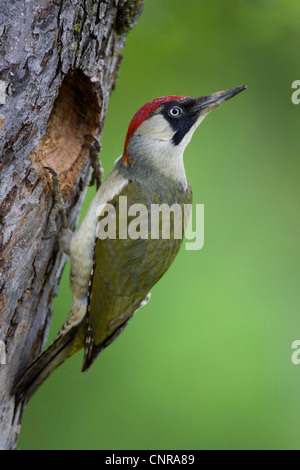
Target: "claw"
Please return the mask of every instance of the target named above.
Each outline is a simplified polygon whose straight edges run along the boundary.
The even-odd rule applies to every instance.
[[[89,184],[89,186],[93,186],[96,182],[96,186],[97,190],[98,190],[101,184],[103,172],[99,159],[99,153],[101,150],[101,145],[99,141],[95,136],[89,134],[84,136],[85,138],[89,138],[93,139],[93,143],[84,143],[82,146],[89,149],[90,150],[89,154],[93,170]]]
[[[62,196],[60,179],[56,171],[52,167],[45,166],[44,169],[46,169],[52,174],[53,187],[54,205],[50,213],[49,218],[49,233],[52,234],[48,237],[44,237],[44,239],[49,239],[54,235],[58,233],[58,230],[56,222],[56,218],[57,214],[60,214],[62,222],[62,227],[67,230],[68,224],[65,207],[64,201]]]
[[[88,138],[92,139],[93,143],[93,144],[97,150],[98,152],[99,153],[101,149],[101,145],[99,139],[97,137],[90,134],[88,134],[84,136],[84,138]]]
[[[48,170],[52,175],[58,177],[58,175],[56,171],[52,168],[47,166],[44,166],[43,168]]]

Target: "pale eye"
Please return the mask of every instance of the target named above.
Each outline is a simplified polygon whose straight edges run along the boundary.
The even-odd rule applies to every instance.
[[[173,117],[179,117],[182,113],[182,109],[180,107],[176,106],[174,107],[172,107],[169,111],[169,115]]]

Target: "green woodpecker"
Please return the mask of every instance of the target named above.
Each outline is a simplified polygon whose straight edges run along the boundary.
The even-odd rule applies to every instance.
[[[61,231],[60,237],[61,247],[71,256],[70,283],[72,294],[72,307],[68,318],[54,342],[32,362],[13,390],[16,402],[24,405],[49,374],[74,353],[84,348],[83,372],[87,370],[102,350],[114,341],[138,309],[148,301],[151,289],[167,270],[176,256],[182,241],[182,237],[175,237],[174,230],[175,218],[170,219],[170,238],[163,238],[160,221],[157,228],[159,236],[150,237],[151,207],[166,204],[170,207],[175,204],[181,208],[192,203],[192,191],[186,177],[183,161],[183,153],[195,130],[212,109],[247,88],[243,86],[196,98],[181,96],[167,96],[155,99],[144,105],[133,117],[126,136],[123,155],[116,161],[112,170],[97,192],[78,231],[74,235],[66,228]],[[127,207],[138,204],[148,209],[148,214],[142,223],[145,234],[138,238],[128,236],[126,223],[130,220],[121,208],[121,196],[126,197]],[[106,214],[116,231],[117,237],[99,236],[99,225]],[[181,229],[183,235],[188,214],[184,214]]]

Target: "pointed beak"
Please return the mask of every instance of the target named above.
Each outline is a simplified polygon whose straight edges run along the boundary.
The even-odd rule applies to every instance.
[[[247,88],[246,86],[242,86],[224,90],[205,96],[199,97],[195,99],[195,105],[193,109],[195,111],[202,111],[208,112],[218,106],[223,102],[233,97],[239,93]]]

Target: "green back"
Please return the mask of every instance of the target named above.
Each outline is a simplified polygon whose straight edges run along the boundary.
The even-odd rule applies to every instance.
[[[176,256],[181,245],[184,233],[183,217],[180,227],[181,231],[181,239],[174,239],[174,218],[171,211],[170,224],[170,239],[162,239],[162,221],[160,216],[158,231],[161,238],[157,239],[151,239],[151,228],[157,229],[151,222],[151,204],[179,204],[182,209],[184,205],[192,203],[192,193],[189,183],[185,192],[176,185],[159,185],[152,191],[146,186],[137,181],[130,181],[120,194],[109,202],[116,210],[116,239],[109,238],[102,240],[97,238],[95,246],[95,260],[90,293],[88,316],[89,332],[93,346],[88,353],[90,359],[113,339],[139,307],[151,289],[167,270]],[[120,225],[124,224],[124,214],[120,209],[120,196],[127,196],[128,206],[138,203],[147,207],[148,213],[142,218],[138,212],[140,224],[138,224],[137,230],[142,229],[144,236],[148,235],[148,239],[133,239],[129,237],[125,239],[120,239],[119,234]],[[127,217],[127,227],[137,219],[136,215]],[[99,219],[103,224],[107,213],[104,213]]]

